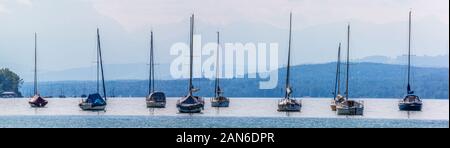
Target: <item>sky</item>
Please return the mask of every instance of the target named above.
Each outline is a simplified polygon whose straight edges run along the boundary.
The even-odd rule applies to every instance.
[[[345,30],[348,23],[352,24],[352,58],[359,58],[376,55],[393,57],[405,54],[407,49],[407,23],[409,10],[413,9],[413,53],[419,55],[448,55],[449,49],[449,0],[443,0],[257,0],[96,0],[0,0],[0,67],[6,67],[23,72],[31,72],[33,64],[34,32],[38,32],[38,50],[40,71],[56,71],[74,68],[92,66],[95,59],[95,31],[98,26],[101,30],[104,58],[105,64],[145,63],[147,60],[149,33],[153,29],[155,33],[156,54],[160,63],[170,63],[176,56],[169,56],[169,49],[175,42],[187,42],[189,30],[189,16],[194,12],[197,20],[196,33],[201,35],[205,43],[215,41],[214,35],[217,30],[221,30],[223,42],[255,42],[280,43],[280,55],[284,55],[288,40],[289,12],[293,12],[294,19],[293,24],[293,63],[298,64],[330,62],[336,59],[337,46],[339,42],[345,43]]]

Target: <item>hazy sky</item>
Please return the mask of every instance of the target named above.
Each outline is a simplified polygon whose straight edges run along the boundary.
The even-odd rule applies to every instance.
[[[294,14],[294,60],[296,64],[334,61],[338,42],[345,41],[345,25],[350,22],[354,30],[352,36],[352,58],[358,58],[371,55],[398,56],[406,53],[407,42],[407,25],[408,11],[412,8],[414,12],[414,53],[421,55],[439,55],[448,54],[449,48],[449,0],[443,0],[0,0],[0,67],[7,66],[14,69],[31,71],[33,50],[33,32],[39,32],[39,60],[42,71],[49,71],[90,66],[95,58],[95,28],[100,26],[102,35],[105,63],[109,64],[126,63],[144,63],[147,59],[149,31],[153,28],[155,32],[156,52],[161,63],[169,63],[175,56],[169,56],[169,48],[173,43],[188,40],[189,24],[189,15],[195,12],[197,20],[196,33],[201,34],[205,42],[214,40],[214,32],[219,29],[223,35],[223,42],[279,42],[283,51],[287,43],[288,15],[291,10]]]

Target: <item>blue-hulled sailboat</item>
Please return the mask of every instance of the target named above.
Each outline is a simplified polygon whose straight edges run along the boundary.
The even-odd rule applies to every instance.
[[[212,98],[211,102],[211,106],[214,107],[229,107],[230,101],[228,97],[223,96],[223,91],[220,87],[220,77],[220,71],[219,73],[220,68],[219,59],[220,59],[219,55],[220,51],[220,32],[217,32],[217,44],[216,65],[216,69],[215,88],[215,94],[214,98]]]
[[[106,107],[107,103],[106,102],[107,99],[106,90],[104,78],[104,74],[102,58],[101,45],[99,29],[97,27],[97,92],[92,94],[88,95],[87,99],[82,100],[79,104],[79,106],[82,110],[89,111],[104,111]],[[100,77],[99,73],[101,73],[101,80],[102,84],[103,98],[100,94],[100,90],[99,77]]]
[[[153,31],[151,32],[150,51],[149,71],[149,84],[148,88],[149,94],[146,98],[146,104],[148,108],[165,108],[166,104],[166,96],[164,92],[157,91],[156,92],[154,88],[155,88],[154,66],[154,56]]]
[[[37,33],[35,33],[35,50],[34,67],[34,96],[30,99],[28,103],[29,103],[31,107],[36,108],[38,108],[45,107],[48,103],[49,102],[42,97],[41,97],[38,91],[37,73]]]
[[[286,87],[285,98],[281,100],[279,100],[278,105],[278,111],[281,112],[300,112],[301,110],[302,104],[301,100],[296,100],[295,98],[291,97],[291,95],[293,92],[292,88],[289,81],[290,81],[290,67],[291,51],[292,31],[292,13],[290,13],[290,26],[289,39],[288,56],[287,69],[286,84],[285,89]]]
[[[204,108],[204,102],[203,98],[194,95],[193,93],[199,90],[195,88],[194,87],[192,83],[193,77],[193,47],[194,27],[194,15],[192,15],[190,19],[190,74],[188,95],[177,101],[176,105],[180,113],[201,113],[201,112]]]
[[[412,11],[410,11],[409,14],[409,31],[408,50],[408,70],[407,94],[399,103],[399,109],[402,111],[421,111],[422,109],[423,103],[419,96],[415,95],[414,91],[411,89],[411,85],[410,81],[411,77],[410,78],[411,68],[411,34],[412,22],[411,24],[412,16]]]

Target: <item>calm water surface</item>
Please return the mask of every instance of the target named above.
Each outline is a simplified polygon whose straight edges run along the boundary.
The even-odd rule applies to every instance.
[[[49,103],[47,107],[38,109],[30,108],[27,102],[29,99],[0,99],[0,127],[280,127],[284,128],[295,127],[384,127],[449,127],[449,100],[434,100],[430,99],[424,100],[424,107],[422,112],[404,112],[398,111],[397,103],[398,99],[363,99],[365,103],[365,115],[353,117],[345,116],[338,116],[329,109],[330,99],[317,98],[311,99],[303,99],[303,105],[302,112],[298,113],[283,113],[277,112],[277,99],[232,98],[230,108],[211,108],[209,100],[206,101],[206,107],[202,114],[179,114],[175,106],[176,98],[169,98],[167,107],[163,109],[150,109],[146,108],[144,98],[113,98],[108,100],[107,112],[91,112],[81,111],[77,105],[80,100],[79,98],[70,98],[56,99],[49,99]]]

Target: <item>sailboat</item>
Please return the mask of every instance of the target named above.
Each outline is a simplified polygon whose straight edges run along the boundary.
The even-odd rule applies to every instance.
[[[82,110],[89,111],[101,111],[105,110],[107,104],[106,102],[107,98],[105,85],[104,78],[103,66],[100,39],[99,29],[97,27],[97,92],[92,94],[89,94],[87,98],[82,100],[79,104],[79,106]],[[106,99],[103,99],[99,92],[100,92],[99,75],[99,70],[101,73],[103,95]]]
[[[220,87],[219,78],[220,74],[219,70],[220,64],[219,65],[220,42],[220,32],[217,32],[217,50],[216,70],[215,87],[215,95],[213,99],[211,101],[211,106],[214,107],[229,107],[230,102],[229,98],[226,97],[221,94],[223,94],[223,90]]]
[[[402,99],[399,103],[399,109],[402,111],[421,111],[422,109],[423,103],[419,96],[415,95],[411,88],[410,78],[411,68],[411,27],[412,13],[410,10],[409,15],[409,28],[408,55],[408,77],[407,90],[407,94],[404,99]]]
[[[29,103],[31,107],[38,108],[45,107],[48,103],[49,102],[42,97],[41,97],[38,91],[37,73],[37,33],[35,33],[35,49],[34,70],[34,96],[30,99],[28,103]]]
[[[290,85],[289,79],[290,77],[290,65],[291,51],[292,31],[292,13],[290,13],[290,25],[289,40],[288,55],[286,83],[286,87],[285,85],[286,90],[285,94],[285,98],[279,101],[278,104],[278,111],[283,112],[300,112],[302,106],[301,99],[300,101],[295,99],[291,97],[291,95],[293,92],[292,88]]]
[[[337,104],[336,108],[338,116],[339,115],[363,115],[364,111],[364,102],[360,101],[353,100],[349,100],[349,71],[350,65],[349,67],[350,61],[350,25],[348,25],[347,36],[347,50],[346,75],[346,93],[345,100],[341,103]]]
[[[204,102],[203,98],[194,95],[193,93],[198,91],[198,89],[194,88],[193,83],[192,85],[193,75],[193,49],[194,19],[194,15],[192,15],[190,19],[190,74],[188,95],[177,101],[176,105],[180,113],[200,113],[204,108]]]
[[[155,92],[154,87],[155,89],[154,83],[155,79],[154,78],[154,57],[153,50],[154,52],[153,41],[153,30],[151,33],[150,50],[150,54],[149,73],[149,84],[148,88],[149,94],[146,98],[146,103],[148,108],[165,108],[166,104],[166,97],[165,93],[161,92]]]
[[[336,75],[335,86],[335,90],[333,94],[334,95],[334,99],[332,101],[330,106],[332,111],[336,111],[336,106],[341,103],[345,101],[344,95],[343,97],[341,94],[341,75],[340,77],[341,69],[341,43],[339,43],[338,54],[337,62]]]

